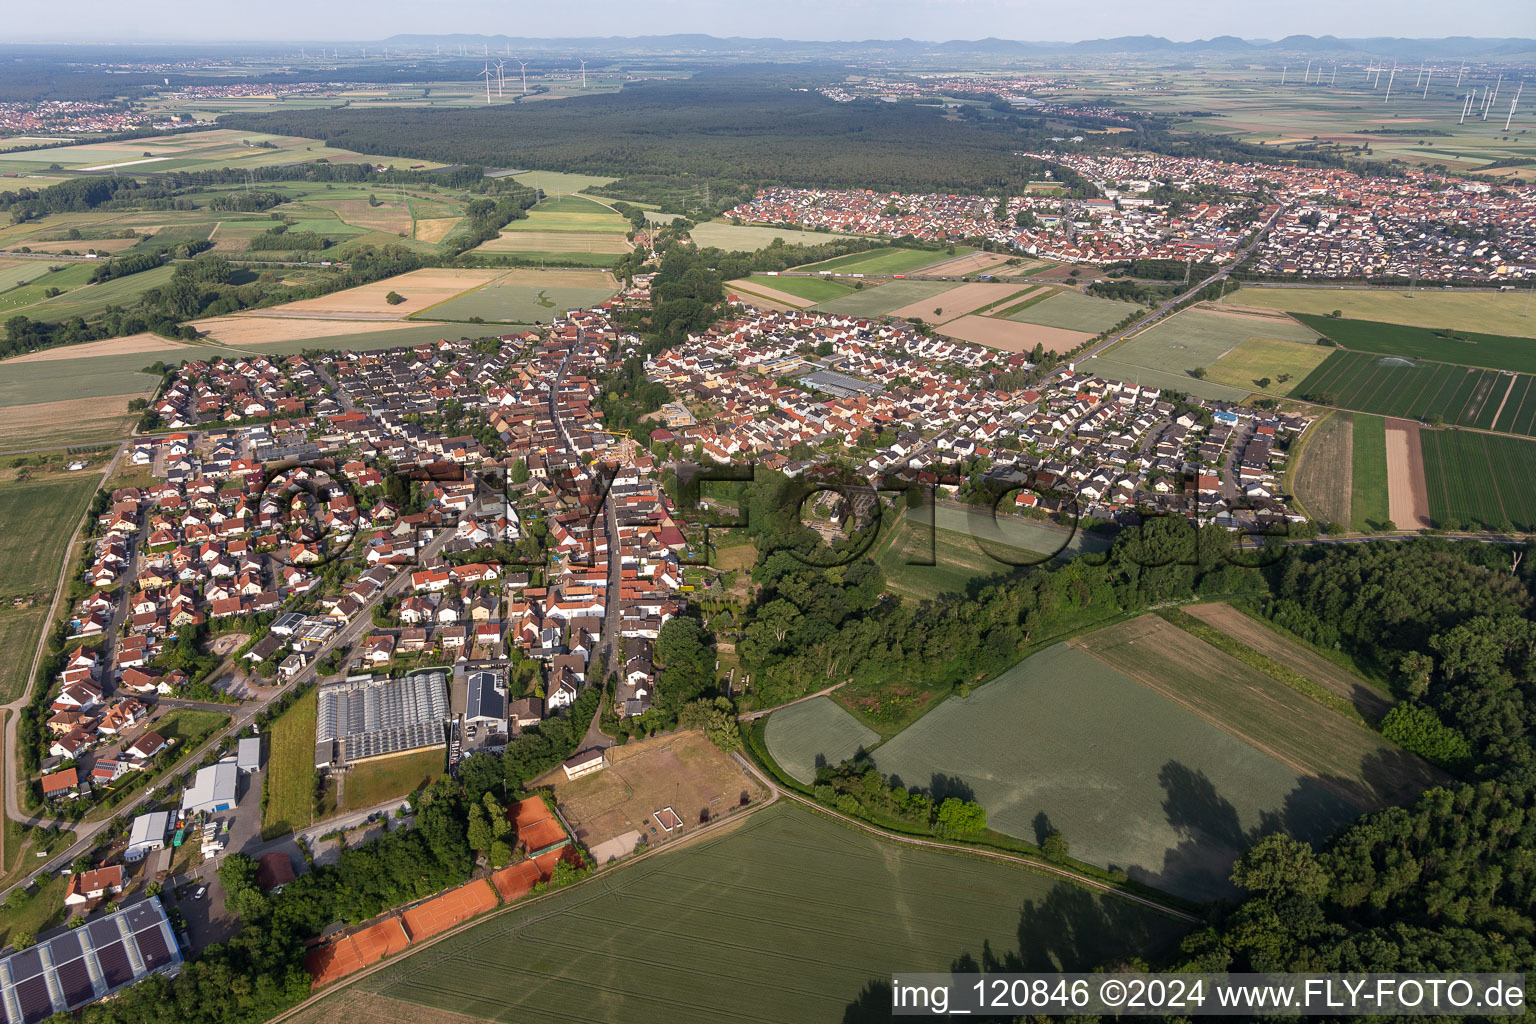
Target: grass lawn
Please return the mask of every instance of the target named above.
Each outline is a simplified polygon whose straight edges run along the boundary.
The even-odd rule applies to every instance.
[[[813,303],[830,301],[852,293],[856,290],[851,286],[834,279],[818,277],[781,276],[772,277],[759,277],[755,279],[766,287],[808,300]]]
[[[1022,311],[1016,311],[1010,318],[1016,321],[1097,334],[1117,324],[1133,313],[1145,311],[1145,307],[1132,303],[1106,299],[1071,291],[1061,291]]]
[[[1294,460],[1291,485],[1309,516],[1324,523],[1336,523],[1348,527],[1351,521],[1353,449],[1353,414],[1341,411],[1330,411],[1311,428],[1298,457]]]
[[[1462,330],[1468,319],[1453,320],[1437,328],[1413,326],[1303,314],[1297,314],[1297,318],[1346,349],[1471,366],[1536,374],[1536,345],[1528,338],[1478,333]],[[1454,338],[1442,336],[1446,328],[1454,328],[1460,337]],[[1471,320],[1480,326],[1482,321]]]
[[[1292,388],[1326,360],[1334,349],[1317,345],[1255,337],[1243,342],[1217,360],[1208,370],[1208,379],[1235,387],[1261,392],[1278,397],[1286,397]]]
[[[1350,497],[1350,528],[1360,531],[1378,529],[1389,520],[1389,509],[1384,418],[1374,415],[1358,414],[1354,416],[1352,465]]]
[[[49,875],[14,910],[8,906],[0,907],[0,945],[10,945],[18,934],[28,934],[34,937],[64,923],[68,916],[63,900],[68,887],[68,876]]]
[[[814,781],[819,757],[833,767],[855,755],[860,748],[868,749],[880,740],[879,734],[865,726],[843,707],[827,697],[823,696],[774,712],[768,719],[764,736],[769,752],[781,767],[798,781],[808,784]]]
[[[154,729],[168,740],[175,740],[178,759],[188,751],[195,749],[213,734],[229,724],[231,716],[226,713],[193,709],[177,709],[169,712],[155,723]]]
[[[981,960],[984,945],[999,955],[1019,951],[1025,970],[1082,970],[1135,955],[1154,961],[1170,952],[1186,926],[1111,897],[1100,896],[1025,869],[888,843],[791,806],[774,806],[755,813],[738,827],[685,848],[615,871],[607,882],[578,886],[532,906],[505,913],[402,958],[301,1013],[297,1024],[333,1023],[348,1000],[365,999],[363,1013],[396,1020],[437,1019],[427,1007],[457,1019],[507,1020],[507,991],[518,992],[521,1018],[578,1020],[666,1019],[672,1023],[871,1020],[867,1007],[889,1014],[888,976],[894,964],[949,964],[965,954]],[[600,935],[601,941],[571,945],[573,934]],[[467,972],[461,966],[470,959],[483,969]]]
[[[1485,291],[1469,292],[1420,289],[1410,293],[1402,289],[1301,289],[1246,286],[1224,298],[1223,303],[1239,306],[1260,307],[1325,317],[1336,309],[1349,319],[1436,328],[1474,326],[1507,335],[1536,337],[1536,318],[1525,315],[1529,301],[1528,289],[1506,292]]]
[[[867,274],[894,274],[905,273],[944,260],[955,258],[944,252],[890,247],[849,254],[820,262],[805,265],[793,269],[814,272],[826,270],[846,274],[860,273]],[[956,256],[972,250],[962,247],[957,247]]]
[[[430,748],[410,754],[364,762],[348,770],[342,785],[342,806],[338,810],[359,810],[409,795],[440,777],[446,769],[446,751],[441,748]],[[313,752],[314,737],[311,729],[309,750]]]
[[[312,688],[268,726],[269,748],[265,779],[265,803],[262,816],[263,835],[276,836],[310,824],[312,816],[315,784],[314,757],[318,708],[317,690]]]

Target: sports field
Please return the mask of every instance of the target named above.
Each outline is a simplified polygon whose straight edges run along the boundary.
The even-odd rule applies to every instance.
[[[412,319],[468,321],[477,316],[486,322],[527,324],[549,321],[565,314],[568,310],[593,306],[611,297],[619,287],[607,271],[562,269],[558,270],[519,269],[506,272],[487,284],[421,311]]]
[[[909,272],[921,267],[926,267],[938,261],[953,259],[947,253],[894,247],[883,247],[833,258],[795,268],[796,270],[809,272],[832,271],[842,274],[897,274]],[[957,256],[970,251],[962,248],[956,250]]]
[[[1530,376],[1442,363],[1420,362],[1362,352],[1336,352],[1292,389],[1290,396],[1361,411],[1406,418],[1420,419],[1528,435],[1536,434],[1536,397]]]
[[[1369,720],[1378,720],[1391,706],[1391,697],[1349,670],[1309,649],[1296,639],[1224,602],[1188,606],[1185,611],[1249,648],[1312,680],[1329,691],[1348,700]]]
[[[605,882],[578,887],[499,916],[397,961],[358,982],[356,988],[383,997],[384,1005],[418,1004],[414,1020],[476,1019],[532,1022],[664,1019],[681,1024],[862,1020],[889,1012],[888,978],[894,964],[948,964],[965,954],[981,959],[985,943],[998,955],[1018,952],[1029,970],[1074,970],[1137,956],[1155,961],[1168,953],[1187,927],[1138,907],[1013,867],[891,844],[790,806],[775,806],[756,813],[734,830],[615,872]],[[330,1024],[333,996],[301,1014],[299,1024]],[[572,944],[571,935],[600,938]]]
[[[280,835],[308,825],[312,820],[316,773],[314,760],[318,706],[316,689],[312,688],[270,724],[267,732],[269,749],[266,768],[264,772],[265,802],[262,812],[262,832],[268,836]]]
[[[1390,520],[1385,425],[1383,417],[1358,413],[1353,419],[1351,472],[1350,527],[1355,531],[1377,530]]]
[[[1134,313],[1146,311],[1144,307],[1132,303],[1110,300],[1071,291],[1061,291],[1015,314],[1010,319],[1027,323],[1095,334],[1105,331]]]
[[[769,716],[764,735],[768,750],[778,764],[791,776],[807,785],[814,781],[819,761],[833,767],[852,757],[862,748],[867,749],[879,740],[879,735],[862,724],[848,711],[828,697],[822,696],[777,711]]]
[[[1536,443],[1521,439],[1454,430],[1420,430],[1420,434],[1431,519],[1436,527],[1444,527],[1453,522],[1464,528],[1499,530],[1511,526],[1524,531],[1536,530]]]
[[[754,276],[747,284],[751,287],[766,288],[778,293],[785,293],[808,304],[830,301],[850,294],[856,290],[851,285],[832,278],[789,276]]]
[[[1410,293],[1403,289],[1301,289],[1248,286],[1223,298],[1224,304],[1275,309],[1325,317],[1337,309],[1345,318],[1439,329],[1450,326],[1473,325],[1504,335],[1536,337],[1536,319],[1526,315],[1531,300],[1525,289],[1508,292],[1486,291],[1467,292],[1419,289]]]
[[[952,697],[875,751],[876,766],[932,793],[969,795],[987,808],[990,827],[1035,843],[1053,829],[1063,832],[1076,859],[1125,871],[1131,877],[1195,900],[1233,894],[1227,877],[1233,860],[1274,818],[1289,811],[1287,828],[1312,839],[1359,815],[1356,807],[1175,701],[1157,693],[1074,646],[1060,644],[1033,655],[964,698]]]
[[[552,783],[558,807],[574,831],[574,835],[600,862],[627,854],[639,840],[655,843],[696,827],[766,795],[759,784],[743,773],[741,766],[707,740],[700,731],[689,731],[632,742],[610,749],[610,764],[599,772],[569,781],[559,769],[544,778],[540,784]],[[682,822],[669,833],[653,815],[669,806]]]
[[[695,225],[688,233],[699,248],[715,247],[728,251],[754,251],[769,246],[776,239],[782,239],[785,244],[796,245],[821,245],[835,237],[847,237],[824,232],[815,232],[792,228],[738,225],[717,221],[710,221]]]
[[[1336,523],[1348,528],[1351,521],[1352,473],[1353,465],[1353,414],[1341,411],[1330,411],[1317,421],[1309,430],[1294,466],[1292,482],[1296,495],[1311,518],[1325,524]]]
[[[1255,337],[1244,341],[1218,359],[1208,370],[1208,379],[1233,386],[1281,397],[1288,395],[1296,382],[1304,378],[1326,360],[1333,349],[1314,344]]]
[[[880,283],[866,282],[865,288],[848,294],[840,298],[819,304],[815,307],[818,311],[863,316],[877,316],[890,314],[895,310],[919,301],[926,300],[953,288],[955,284],[946,281],[898,280]]]
[[[1460,326],[1465,320],[1436,327],[1424,327],[1298,314],[1299,319],[1346,349],[1492,369],[1536,374],[1536,341],[1526,338],[1463,331]],[[1448,328],[1455,328],[1454,338]]]

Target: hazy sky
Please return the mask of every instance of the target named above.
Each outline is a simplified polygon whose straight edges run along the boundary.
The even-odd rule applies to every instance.
[[[92,42],[177,39],[330,41],[377,40],[394,34],[470,32],[532,37],[665,34],[679,32],[806,39],[908,38],[938,41],[989,37],[1032,40],[1067,40],[1148,34],[1183,40],[1224,35],[1276,38],[1295,33],[1346,36],[1536,36],[1536,6],[1529,0],[1486,0],[1473,4],[1404,0],[1225,0],[1096,0],[1054,3],[1037,0],[771,0],[765,3],[699,0],[558,0],[534,3],[525,0],[262,0],[253,3],[227,0],[70,0],[60,4],[22,2],[8,4],[6,36],[12,40]]]

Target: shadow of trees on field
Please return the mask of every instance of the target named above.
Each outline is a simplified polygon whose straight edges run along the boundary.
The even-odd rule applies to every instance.
[[[978,950],[961,950],[949,964],[913,965],[910,970],[963,973],[1088,971],[1121,967],[1143,961],[1157,961],[1172,953],[1188,927],[1114,898],[1100,898],[1070,883],[1063,882],[1054,885],[1041,899],[1024,901],[1020,907],[1015,949],[999,950],[984,938]],[[871,979],[845,1008],[843,1024],[868,1024],[893,1020],[891,983],[885,979]],[[1007,1021],[1014,1018],[966,1016],[968,1020]]]

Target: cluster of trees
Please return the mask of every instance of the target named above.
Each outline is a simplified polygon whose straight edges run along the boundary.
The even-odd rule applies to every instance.
[[[187,260],[213,247],[213,243],[205,239],[196,239],[158,247],[150,251],[125,255],[96,266],[92,274],[91,283],[98,283],[144,272],[159,266],[166,260]]]
[[[20,223],[55,213],[82,212],[94,209],[123,193],[132,192],[140,187],[132,178],[112,176],[70,179],[41,189],[25,188],[14,191],[0,192],[0,212],[10,212],[12,223]]]
[[[239,128],[316,137],[356,151],[495,166],[511,164],[634,178],[644,176],[698,184],[717,180],[895,189],[918,192],[934,190],[1022,191],[1029,181],[1043,177],[1043,165],[1015,154],[1050,131],[1043,122],[1033,127],[1005,118],[963,124],[947,119],[937,108],[867,101],[837,105],[813,92],[788,90],[756,68],[750,74],[721,69],[703,72],[686,81],[631,83],[619,92],[579,97],[558,105],[516,104],[483,110],[337,109],[296,110],[225,118]],[[1069,187],[1078,184],[1074,176],[1057,168],[1057,178]]]
[[[456,256],[497,237],[502,229],[513,220],[526,218],[528,209],[538,201],[538,193],[533,189],[519,187],[514,191],[495,200],[477,197],[466,205],[461,230],[443,243],[444,253],[449,256]]]
[[[813,790],[816,800],[845,814],[891,824],[904,831],[925,831],[942,838],[968,838],[980,836],[987,829],[987,813],[979,803],[957,795],[930,794],[917,787],[906,787],[899,778],[882,774],[869,754],[861,750],[853,757],[836,766],[818,765]]]
[[[254,252],[277,251],[277,250],[299,252],[321,251],[331,246],[331,240],[323,234],[313,231],[289,232],[286,224],[280,224],[250,238],[246,249]]]

